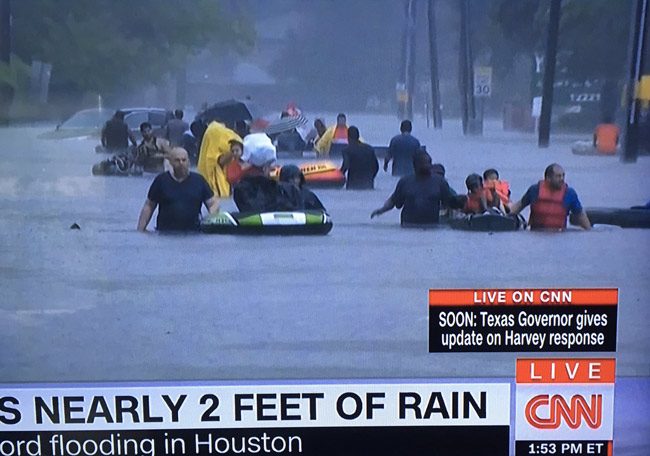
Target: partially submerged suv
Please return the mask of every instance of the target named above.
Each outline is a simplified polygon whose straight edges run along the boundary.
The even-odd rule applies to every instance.
[[[115,109],[105,108],[100,109],[87,109],[79,111],[56,127],[55,131],[47,132],[39,136],[43,139],[59,139],[89,136],[100,137],[102,129],[106,121],[110,119],[116,111]],[[125,114],[125,121],[136,137],[141,137],[139,129],[140,124],[144,122],[148,122],[152,125],[155,135],[160,136],[163,128],[172,116],[172,112],[162,108],[144,107],[120,108]]]

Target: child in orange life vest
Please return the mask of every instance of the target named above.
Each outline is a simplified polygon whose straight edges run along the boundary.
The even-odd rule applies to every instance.
[[[495,169],[491,168],[484,171],[483,176],[484,187],[490,190],[494,190],[494,191],[502,203],[505,210],[509,211],[508,205],[510,204],[510,198],[511,192],[508,181],[499,180],[499,172]]]
[[[497,208],[503,212],[504,210],[503,205],[495,190],[487,188],[483,186],[483,180],[479,174],[470,174],[466,180],[466,185],[468,190],[467,197],[463,211],[468,214],[480,214],[490,210],[490,208]]]

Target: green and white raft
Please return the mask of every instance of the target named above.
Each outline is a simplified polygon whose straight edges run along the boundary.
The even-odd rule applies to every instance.
[[[270,212],[219,212],[206,217],[201,223],[201,231],[205,233],[214,234],[274,235],[324,235],[330,232],[333,226],[330,216],[322,211],[308,210],[304,211]]]

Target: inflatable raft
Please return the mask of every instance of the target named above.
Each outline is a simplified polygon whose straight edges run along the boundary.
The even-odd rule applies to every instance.
[[[312,161],[297,165],[305,177],[305,182],[308,187],[313,188],[340,188],[345,184],[346,180],[344,175],[336,164],[330,161]],[[271,173],[271,178],[278,180],[281,167],[275,167]]]
[[[140,167],[134,166],[133,162],[126,156],[115,156],[107,159],[93,165],[92,170],[92,175],[109,176],[141,176],[144,170]]]
[[[201,224],[201,231],[205,233],[214,234],[272,235],[324,235],[331,231],[333,224],[328,214],[320,211],[309,211],[277,212],[254,213],[220,212],[206,217]]]
[[[586,212],[589,219],[592,224],[599,224],[614,225],[626,228],[650,228],[650,209],[638,207],[628,209],[612,208],[587,208]]]
[[[514,231],[526,229],[526,222],[522,217],[496,214],[486,214],[474,214],[456,218],[449,219],[449,225],[454,229],[469,231],[495,232],[508,231]]]
[[[618,147],[616,153],[605,153],[599,152],[597,148],[592,145],[594,144],[590,141],[575,141],[572,146],[572,153],[578,155],[586,155],[609,156],[613,156],[619,153],[620,149]]]

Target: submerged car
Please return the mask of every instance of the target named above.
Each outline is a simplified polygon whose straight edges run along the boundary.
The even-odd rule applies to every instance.
[[[79,111],[63,122],[58,125],[54,131],[46,132],[40,135],[39,138],[44,139],[59,139],[85,137],[90,136],[99,138],[104,124],[115,114],[116,109],[104,108],[96,109],[87,109]],[[159,135],[167,122],[172,116],[172,112],[163,108],[147,107],[120,108],[125,114],[125,121],[136,137],[141,137],[139,127],[142,122],[149,122],[152,126],[155,134]]]
[[[39,138],[44,139],[61,139],[82,137],[91,136],[95,136],[99,137],[102,128],[105,122],[112,117],[116,110],[107,108],[99,109],[87,109],[79,111],[72,116],[56,126],[55,130],[46,132],[40,135]]]

